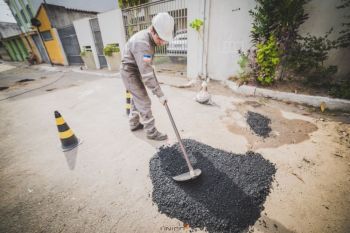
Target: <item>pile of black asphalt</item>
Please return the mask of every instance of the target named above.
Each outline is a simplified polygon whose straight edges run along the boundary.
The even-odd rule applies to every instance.
[[[261,115],[261,114],[249,111],[248,112],[246,118],[247,118],[247,122],[251,129],[258,135],[265,138],[269,136],[269,134],[271,131],[271,129],[269,125],[271,122],[271,120],[265,116]]]
[[[196,179],[182,183],[175,182],[172,177],[189,171],[178,144],[170,146],[161,147],[150,161],[150,175],[153,186],[152,200],[158,207],[159,212],[163,213],[172,218],[175,218],[190,226],[193,229],[205,229],[209,232],[241,232],[247,229],[257,221],[263,208],[263,205],[268,194],[276,171],[275,165],[265,159],[259,154],[252,152],[248,152],[245,154],[235,154],[218,149],[212,147],[190,139],[185,139],[183,142],[188,153],[192,164],[195,169],[200,168],[203,174]]]

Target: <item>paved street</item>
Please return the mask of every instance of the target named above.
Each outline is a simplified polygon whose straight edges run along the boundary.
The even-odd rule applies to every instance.
[[[0,87],[9,87],[0,91],[0,217],[0,232],[100,232],[170,232],[165,227],[180,227],[184,224],[176,219],[171,219],[158,211],[156,205],[152,203],[152,186],[149,176],[149,160],[163,143],[148,140],[143,131],[130,133],[125,112],[125,94],[120,75],[107,77],[74,72],[70,70],[42,71],[22,66],[9,69],[1,64]],[[277,171],[271,192],[266,201],[260,218],[251,228],[251,232],[313,232],[346,233],[350,228],[350,145],[349,138],[350,132],[349,115],[345,113],[321,113],[315,109],[261,98],[237,96],[217,82],[210,83],[209,88],[212,92],[215,106],[201,105],[194,101],[197,88],[175,88],[172,83],[187,82],[180,77],[176,78],[161,73],[160,80],[176,122],[183,138],[190,138],[217,148],[242,154],[250,150],[257,152],[276,165]],[[59,111],[78,138],[84,141],[77,149],[64,154],[61,150],[54,115],[55,110]],[[253,111],[270,117],[272,132],[269,138],[263,139],[253,134],[245,120],[246,111]],[[177,141],[164,107],[152,96],[153,109],[158,129],[169,134],[168,145]],[[17,82],[25,79],[34,79],[26,82]],[[186,233],[190,230],[178,230]]]

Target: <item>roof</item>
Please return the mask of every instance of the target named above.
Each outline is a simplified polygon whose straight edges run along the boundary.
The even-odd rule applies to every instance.
[[[4,22],[0,22],[0,38],[8,38],[19,35],[22,33],[19,27],[16,23]]]
[[[34,18],[36,18],[38,15],[40,11],[40,9],[44,4],[46,8],[50,9],[61,8],[61,9],[63,8],[67,10],[67,11],[71,11],[84,13],[93,14],[97,14],[98,12],[93,11],[81,10],[83,9],[68,8],[63,6],[57,5],[52,4],[42,3],[38,9]]]

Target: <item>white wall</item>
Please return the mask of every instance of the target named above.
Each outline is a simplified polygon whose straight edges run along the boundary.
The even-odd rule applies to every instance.
[[[97,67],[95,68],[100,69],[100,65],[97,53],[97,50],[95,45],[93,36],[90,24],[89,18],[85,18],[79,20],[73,21],[73,23],[77,36],[81,50],[83,50],[83,47],[86,46],[91,46],[92,52],[94,56],[95,63]]]
[[[209,21],[209,26],[202,33],[202,38],[198,38],[198,33],[193,29],[188,26],[188,37],[187,74],[189,78],[196,78],[201,72],[205,73],[205,66],[206,62],[205,55],[207,55],[207,71],[209,76],[217,80],[224,80],[233,75],[237,75],[239,68],[237,62],[239,58],[238,49],[242,49],[245,51],[251,47],[250,31],[252,26],[252,18],[249,14],[249,10],[253,9],[255,5],[255,0],[236,1],[228,0],[192,0],[188,2],[188,24],[196,18],[204,20],[204,3],[207,2],[206,20]],[[300,32],[305,35],[308,31],[311,35],[322,36],[332,27],[334,27],[334,34],[329,38],[334,39],[338,37],[338,33],[341,29],[340,26],[343,21],[342,15],[346,12],[339,10],[335,7],[340,4],[341,0],[328,1],[326,0],[312,0],[306,7],[306,11],[311,16],[301,27]],[[334,50],[329,53],[329,58],[326,64],[339,66],[337,76],[343,76],[350,72],[350,48],[346,49]],[[209,48],[202,53],[202,41],[206,39],[206,34],[208,28],[208,41],[204,42]]]
[[[126,42],[124,29],[123,22],[122,14],[120,9],[116,9],[116,10],[109,11],[104,13],[101,13],[97,15],[101,32],[103,42],[104,46],[114,43],[118,43],[120,47],[121,52],[122,52]]]
[[[203,38],[203,32],[200,32],[202,36],[195,30],[189,27],[190,22],[197,18],[203,20],[204,18],[204,0],[192,0],[187,2],[187,45],[188,49],[187,54],[187,76],[192,79],[197,78],[201,74],[202,70],[202,61],[203,53],[202,55],[203,47],[203,40],[200,38]]]

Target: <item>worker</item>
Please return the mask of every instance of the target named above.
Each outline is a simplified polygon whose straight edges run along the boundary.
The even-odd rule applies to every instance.
[[[137,33],[129,39],[124,48],[120,71],[122,79],[126,89],[132,94],[131,109],[129,116],[129,123],[131,132],[144,128],[148,139],[157,140],[159,141],[168,139],[167,135],[158,131],[155,125],[155,121],[151,109],[151,101],[147,93],[145,86],[156,96],[163,105],[167,102],[167,99],[160,87],[158,82],[152,65],[156,46],[164,45],[173,39],[174,18],[167,13],[158,13],[152,20],[152,25],[148,28]]]

